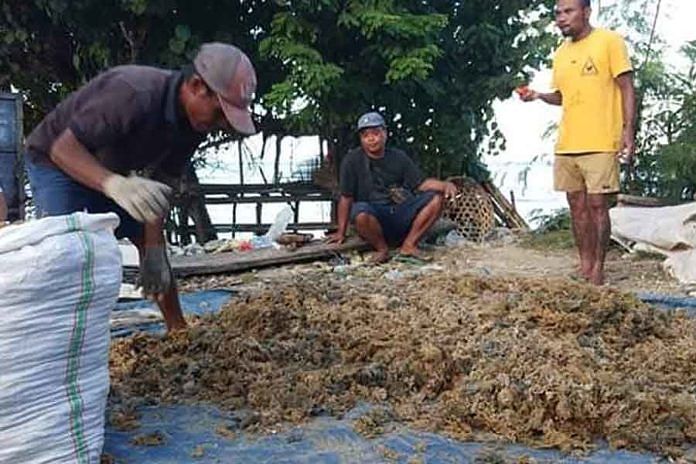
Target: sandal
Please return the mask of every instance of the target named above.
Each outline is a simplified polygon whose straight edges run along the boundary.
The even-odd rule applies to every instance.
[[[420,266],[428,264],[432,262],[432,257],[426,257],[415,255],[398,253],[394,256],[393,260],[397,262],[408,264],[416,266]]]

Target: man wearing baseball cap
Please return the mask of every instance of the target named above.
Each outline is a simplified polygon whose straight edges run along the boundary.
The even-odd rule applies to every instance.
[[[171,188],[162,180],[176,178],[183,173],[197,147],[210,131],[233,130],[243,134],[255,133],[250,107],[256,87],[256,76],[252,63],[242,51],[232,45],[208,42],[200,48],[192,64],[181,72],[137,65],[120,66],[107,70],[67,97],[31,132],[26,141],[25,159],[34,201],[40,216],[65,215],[79,210],[94,213],[115,212],[121,220],[115,236],[129,238],[138,248],[140,256],[140,278],[144,293],[154,298],[162,311],[168,330],[185,328],[175,281],[168,261],[162,227],[170,207]]]
[[[399,253],[395,258],[407,262],[423,262],[417,251],[419,241],[440,216],[445,198],[454,197],[458,188],[452,183],[430,178],[425,178],[414,162],[403,151],[386,146],[387,132],[385,120],[379,113],[371,112],[362,115],[357,121],[357,129],[360,140],[360,147],[348,153],[341,164],[339,176],[341,196],[338,208],[338,231],[329,237],[329,242],[342,243],[347,231],[349,219],[353,222],[359,235],[375,249],[372,262],[381,263],[389,259],[389,245],[399,246]]]

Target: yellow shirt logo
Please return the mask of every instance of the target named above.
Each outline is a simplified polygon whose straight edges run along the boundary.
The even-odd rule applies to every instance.
[[[597,75],[598,73],[597,69],[591,57],[588,57],[582,70],[582,75],[584,76]]]

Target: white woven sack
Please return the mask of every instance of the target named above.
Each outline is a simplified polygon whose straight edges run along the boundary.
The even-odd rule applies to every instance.
[[[113,231],[119,223],[116,214],[98,214],[76,213],[68,216],[51,217],[0,229],[0,463],[24,464],[57,463],[99,463],[104,434],[104,413],[109,385],[108,369],[109,317],[117,298],[121,280],[121,256]]]

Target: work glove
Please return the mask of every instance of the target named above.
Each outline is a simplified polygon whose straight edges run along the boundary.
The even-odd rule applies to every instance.
[[[127,177],[114,174],[107,178],[104,184],[104,194],[112,199],[135,219],[140,222],[154,223],[166,215],[170,207],[169,198],[173,190],[165,184],[134,175]]]
[[[174,283],[174,278],[168,258],[165,244],[153,246],[146,246],[140,264],[140,274],[139,285],[145,295],[152,295],[161,293],[165,293],[173,287]]]

